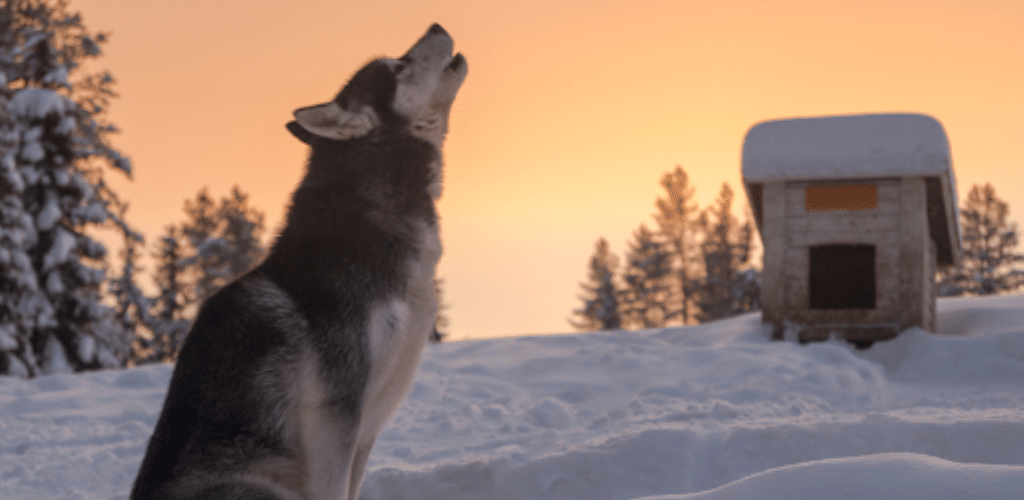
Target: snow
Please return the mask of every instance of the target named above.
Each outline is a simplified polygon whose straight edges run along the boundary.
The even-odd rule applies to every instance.
[[[44,83],[50,83],[65,87],[69,86],[68,76],[69,78],[68,69],[64,66],[58,66],[49,73],[43,78]]]
[[[62,227],[58,227],[55,232],[54,239],[51,247],[44,256],[42,270],[45,271],[67,262],[70,255],[75,246],[75,237],[73,234]]]
[[[766,341],[756,313],[695,327],[454,342],[428,346],[409,395],[378,439],[370,458],[363,489],[363,499],[663,499],[912,499],[1019,498],[1024,482],[1024,296],[975,299],[939,299],[939,335],[914,330],[862,352],[834,342],[805,345]],[[172,366],[157,365],[76,375],[58,374],[27,380],[0,376],[0,489],[8,499],[125,499],[160,410]]]
[[[960,464],[918,454],[906,453],[889,453],[859,457],[832,459],[792,465],[757,474],[713,490],[692,494],[644,497],[644,500],[721,500],[775,498],[787,498],[795,500],[856,500],[884,498],[899,498],[903,500],[931,500],[939,498],[984,498],[988,500],[1018,500],[1021,495],[1019,466],[985,466],[973,464]],[[877,480],[865,481],[865,476]]]
[[[37,142],[31,142],[22,147],[21,158],[31,163],[39,162],[45,158],[45,151],[41,143]]]
[[[39,119],[44,118],[49,114],[63,115],[74,110],[75,104],[66,97],[50,89],[33,88],[29,87],[18,90],[10,100],[8,105],[11,112],[19,116]]]
[[[79,337],[78,352],[79,358],[84,360],[91,361],[93,360],[96,354],[96,344],[94,338],[90,335],[83,335]]]
[[[48,293],[55,296],[64,292],[66,288],[62,279],[59,271],[53,270],[48,273],[45,286]]]
[[[833,179],[914,176],[946,176],[954,187],[949,144],[942,125],[933,117],[917,114],[877,114],[834,116],[767,121],[757,124],[748,131],[743,145],[742,172],[745,182],[759,182],[779,180]]]
[[[46,203],[37,216],[36,223],[37,230],[46,231],[53,229],[57,222],[61,219],[63,215],[56,196],[49,196]]]
[[[16,349],[19,345],[15,339],[16,333],[14,326],[10,324],[0,326],[0,350],[9,351]]]
[[[43,126],[36,126],[27,130],[23,135],[23,140],[24,144],[22,148],[21,158],[31,163],[35,163],[40,161],[45,158],[45,149],[40,141],[43,135]]]
[[[43,364],[44,373],[52,374],[59,373],[73,373],[73,368],[68,364],[66,354],[60,342],[51,335],[46,342],[45,351],[45,360]]]

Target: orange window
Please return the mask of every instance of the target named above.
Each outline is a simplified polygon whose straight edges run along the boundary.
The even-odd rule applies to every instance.
[[[868,184],[852,185],[828,185],[810,186],[806,187],[805,207],[807,211],[870,210],[877,209],[877,186]]]

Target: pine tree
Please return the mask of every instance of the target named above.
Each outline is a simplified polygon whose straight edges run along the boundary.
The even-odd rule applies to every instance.
[[[706,276],[698,282],[697,293],[698,321],[705,322],[727,317],[759,306],[759,292],[756,286],[756,272],[752,274],[745,266],[749,266],[753,229],[749,220],[741,226],[731,211],[734,194],[728,184],[724,184],[715,206],[703,211],[698,222],[705,236],[701,246]]]
[[[983,187],[976,185],[972,186],[965,205],[961,209],[961,226],[963,234],[963,257],[958,265],[939,271],[939,295],[987,295],[1017,290],[1024,284],[1024,272],[1016,268],[1016,264],[1024,260],[1024,255],[1013,251],[1019,241],[1019,233],[1016,223],[1008,222],[1009,208],[1006,202],[997,197],[993,186],[987,182]]]
[[[16,162],[20,134],[7,111],[8,107],[7,91],[0,94],[0,166],[3,170],[0,204],[0,353],[0,373],[26,377],[38,371],[36,355],[31,342],[35,327],[56,327],[53,308],[44,290],[40,288],[30,254],[38,239],[34,218],[25,209],[21,195],[26,189]]]
[[[595,252],[591,258],[589,268],[588,279],[587,283],[581,283],[584,293],[579,297],[584,303],[583,307],[574,311],[575,319],[570,319],[570,324],[575,328],[582,331],[620,329],[622,325],[619,309],[619,290],[615,283],[615,275],[618,265],[617,257],[610,252],[608,242],[602,236],[595,245]]]
[[[191,254],[185,261],[190,270],[193,293],[186,299],[189,305],[196,304],[207,298],[217,290],[251,269],[263,258],[265,251],[260,239],[263,228],[263,214],[254,208],[248,206],[248,196],[234,186],[231,196],[223,199],[218,205],[210,198],[206,187],[201,190],[194,201],[186,201],[185,210],[190,220],[182,226],[182,233],[186,238]]]
[[[154,301],[146,296],[137,284],[137,275],[140,269],[138,263],[141,256],[139,248],[144,242],[142,235],[126,227],[122,231],[124,247],[121,253],[123,263],[121,275],[109,281],[109,290],[115,301],[116,324],[120,327],[122,336],[130,341],[134,340],[136,344],[140,339],[151,335],[150,330],[153,324],[153,320],[149,312]],[[134,348],[116,351],[115,355],[123,366],[135,357]],[[119,205],[118,215],[123,219],[127,211],[127,202]]]
[[[667,315],[666,304],[670,287],[667,282],[671,275],[670,256],[664,244],[656,240],[656,235],[642,223],[633,234],[633,239],[626,250],[623,277],[624,286],[621,292],[620,307],[623,326],[632,329],[665,327]]]
[[[670,282],[671,289],[665,304],[667,321],[677,320],[684,324],[689,324],[693,320],[692,293],[694,280],[699,271],[699,263],[695,261],[696,223],[698,209],[694,200],[695,188],[689,186],[687,173],[678,165],[673,172],[664,173],[660,182],[665,191],[665,197],[656,198],[657,211],[654,216],[660,236],[664,241],[671,256],[672,278]]]
[[[182,225],[182,234],[192,254],[183,261],[190,275],[189,281],[193,284],[184,300],[187,306],[196,305],[210,295],[226,282],[227,277],[224,271],[221,256],[222,243],[216,235],[218,228],[216,204],[209,196],[207,188],[203,187],[193,200],[186,200],[184,209],[189,220]]]
[[[106,271],[106,248],[87,234],[89,228],[112,224],[127,227],[126,222],[107,208],[118,199],[102,180],[108,167],[130,175],[130,162],[109,145],[108,137],[117,129],[103,119],[115,80],[107,73],[81,75],[80,65],[85,60],[99,56],[107,35],[89,33],[78,14],[67,13],[66,2],[43,0],[8,0],[0,2],[0,94],[6,105],[0,113],[0,270],[0,371],[25,376],[56,372],[118,366],[117,353],[127,352],[129,340],[123,337],[113,318],[113,311],[102,302]]]
[[[255,267],[267,251],[260,241],[264,225],[264,215],[258,210],[249,206],[248,195],[235,186],[229,197],[222,198],[218,204],[210,197],[207,188],[202,188],[193,200],[185,200],[185,210],[188,220],[179,226],[169,225],[153,257],[158,261],[154,278],[159,292],[152,309],[152,338],[140,340],[136,347],[135,363],[168,362],[176,358],[190,326],[190,319],[197,311],[199,303],[227,284]]]
[[[265,257],[265,249],[261,241],[262,234],[264,227],[264,217],[263,213],[249,206],[247,194],[242,192],[238,187],[234,186],[229,197],[223,198],[217,212],[220,220],[221,229],[220,238],[225,242],[226,248],[223,259],[227,281],[232,281],[255,267]]]
[[[154,301],[152,312],[152,337],[141,342],[136,352],[136,363],[169,362],[175,359],[187,333],[190,322],[185,316],[188,297],[187,292],[188,288],[184,252],[181,233],[175,225],[168,225],[153,257],[157,260],[154,281],[158,290],[158,294]]]

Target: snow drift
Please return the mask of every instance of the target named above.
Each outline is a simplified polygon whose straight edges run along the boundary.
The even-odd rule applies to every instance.
[[[914,330],[862,352],[838,343],[799,345],[764,340],[757,313],[696,327],[456,342],[429,346],[409,397],[378,439],[368,465],[363,499],[633,499],[662,495],[664,499],[907,499],[1018,498],[1024,483],[1024,297],[939,300],[939,335]],[[127,370],[52,375],[31,380],[0,377],[0,488],[5,499],[125,499],[159,412],[172,367],[159,365]]]

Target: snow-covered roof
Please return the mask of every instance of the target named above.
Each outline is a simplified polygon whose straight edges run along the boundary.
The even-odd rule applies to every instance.
[[[742,171],[744,182],[759,182],[775,180],[829,179],[917,176],[948,176],[952,182],[953,176],[948,141],[942,125],[933,117],[917,114],[873,114],[789,119],[760,122],[749,130],[743,144]]]
[[[748,185],[771,181],[820,180],[914,177],[940,177],[939,189],[928,193],[929,221],[936,239],[938,263],[945,265],[956,264],[962,249],[955,173],[952,168],[948,140],[942,125],[933,117],[917,114],[871,114],[788,119],[767,121],[756,124],[748,131],[743,144],[742,173],[744,183]],[[759,207],[755,207],[755,218],[762,229],[762,215]]]

